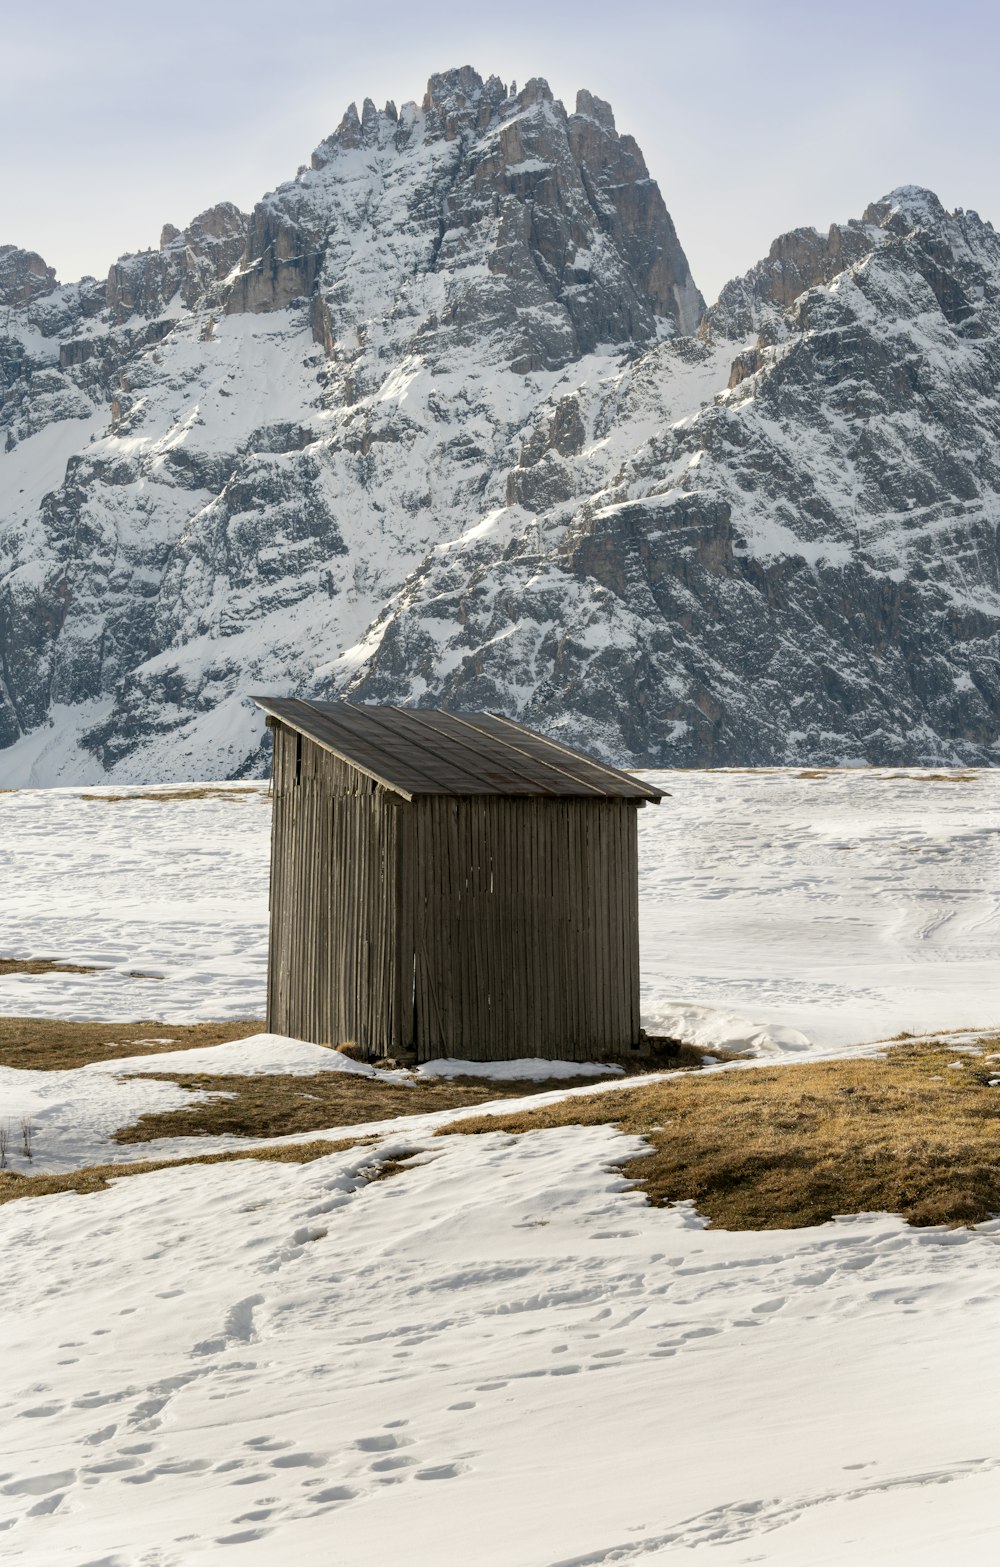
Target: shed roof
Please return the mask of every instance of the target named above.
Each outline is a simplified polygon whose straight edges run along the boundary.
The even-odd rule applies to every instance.
[[[541,735],[505,717],[489,713],[452,713],[434,709],[319,702],[259,695],[252,700],[268,714],[408,800],[425,795],[479,796],[484,795],[630,799],[659,802],[664,792],[635,777]]]

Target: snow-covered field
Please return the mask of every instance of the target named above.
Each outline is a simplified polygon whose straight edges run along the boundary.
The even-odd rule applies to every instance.
[[[860,769],[836,771],[680,772],[660,774],[672,798],[640,813],[643,1004],[648,1024],[700,1043],[754,1043],[761,1050],[844,1047],[897,1033],[991,1026],[1000,1022],[1000,771]]]
[[[980,1567],[998,1558],[1000,1221],[969,1231],[914,1230],[878,1214],[795,1232],[712,1232],[689,1209],[653,1210],[608,1167],[641,1146],[608,1128],[567,1128],[527,1136],[433,1137],[448,1112],[393,1122],[374,1143],[303,1166],[252,1163],[184,1168],[122,1181],[103,1193],[15,1202],[0,1210],[3,1299],[0,1518],[2,1560],[37,1567],[187,1567],[207,1561],[359,1567],[394,1562],[540,1567],[660,1561]],[[669,801],[640,813],[646,1025],[801,1056],[857,1047],[903,1028],[983,1027],[1000,1022],[1000,776],[982,772],[966,783],[872,771],[803,779],[788,773],[668,774]],[[0,1012],[44,1016],[186,1019],[251,1016],[262,1008],[268,817],[265,793],[239,787],[203,800],[92,802],[76,791],[0,795],[0,953],[108,965],[100,974],[2,978]],[[106,1136],[173,1086],[121,1084],[111,1061],[73,1073],[0,1074],[0,1120],[28,1093],[53,1164],[109,1153]],[[266,1037],[184,1058],[298,1071],[344,1067],[333,1053]],[[414,1155],[399,1176],[372,1182],[378,1160]]]
[[[857,769],[803,777],[794,771],[656,773],[671,798],[639,812],[641,883],[643,1013],[647,1027],[706,1044],[754,1045],[764,1051],[850,1045],[900,1032],[991,1025],[1000,1013],[1000,770],[957,773]],[[30,790],[0,796],[0,954],[105,966],[97,974],[0,977],[0,1013],[118,1020],[166,1018],[176,1022],[264,1016],[270,806],[265,785],[212,785],[209,798],[178,799],[176,790]]]

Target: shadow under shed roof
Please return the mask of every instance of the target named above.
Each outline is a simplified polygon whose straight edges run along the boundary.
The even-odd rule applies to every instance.
[[[664,793],[638,778],[538,734],[511,720],[492,713],[452,713],[441,710],[401,708],[260,696],[253,699],[264,712],[408,800],[427,795],[480,796],[532,796],[659,801]]]

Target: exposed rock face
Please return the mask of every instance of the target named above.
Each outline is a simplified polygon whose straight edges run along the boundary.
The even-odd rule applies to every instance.
[[[223,203],[197,216],[183,232],[168,224],[163,227],[160,249],[122,258],[109,269],[106,292],[107,309],[110,320],[119,325],[135,314],[152,318],[163,313],[177,294],[188,309],[195,308],[212,293],[212,286],[227,277],[245,254],[248,218],[231,203]]]
[[[422,353],[435,357],[478,345],[490,332],[502,339],[511,367],[520,373],[562,367],[603,343],[650,342],[662,332],[693,332],[704,309],[662,198],[631,138],[618,136],[609,107],[584,92],[571,116],[538,78],[513,97],[496,77],[484,82],[468,67],[431,78],[422,106],[349,108],[336,132],[313,153],[312,168],[259,204],[251,217],[245,264],[228,297],[229,312],[269,311],[310,300],[316,338],[341,362],[356,358],[358,323],[401,316],[414,322]]]
[[[613,450],[631,425],[634,442],[593,486],[583,457],[558,463],[541,422],[520,458],[531,476],[546,464],[545,487],[512,478],[511,499],[544,515],[513,544],[484,530],[429,562],[384,616],[379,646],[347,688],[358,699],[423,699],[426,690],[455,705],[501,707],[581,741],[599,734],[610,752],[636,761],[731,765],[787,761],[996,761],[1000,712],[1000,421],[994,392],[1000,372],[1000,238],[974,214],[947,215],[928,193],[904,189],[865,213],[860,261],[801,292],[779,311],[791,259],[823,275],[844,238],[782,243],[708,314],[703,349],[680,342],[653,351],[614,383]],[[746,324],[773,328],[735,358],[742,371],[726,376],[734,341],[719,342],[719,324],[737,299]],[[608,430],[609,384],[584,394],[591,442]],[[699,410],[699,375],[714,365],[720,390]],[[677,380],[687,377],[689,415],[677,424]]]
[[[166,225],[159,250],[119,260],[107,279],[60,287],[38,256],[0,249],[0,748],[0,779],[211,777],[261,770],[263,735],[245,700],[255,688],[502,710],[627,762],[752,764],[787,761],[996,761],[1000,715],[1000,411],[1000,242],[990,226],[909,187],[870,207],[856,223],[786,236],[705,315],[659,191],[605,102],[582,92],[570,114],[537,78],[518,91],[465,68],[432,78],[422,104],[352,107],[297,178],[244,214],[224,203],[181,230]]]
[[[10,245],[1,245],[0,250],[0,305],[13,309],[29,307],[34,301],[52,292],[57,287],[55,271],[36,253],[25,251]]]

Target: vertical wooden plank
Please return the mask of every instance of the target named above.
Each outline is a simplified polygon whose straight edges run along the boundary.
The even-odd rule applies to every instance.
[[[613,962],[611,977],[614,998],[613,1025],[616,1042],[620,1040],[619,1049],[627,1049],[629,1041],[625,950],[626,904],[626,885],[627,866],[624,861],[625,841],[623,830],[624,818],[622,808],[624,801],[613,801],[609,813],[609,854],[611,885],[608,898],[613,904],[615,926],[612,952]]]
[[[619,947],[621,955],[619,984],[621,999],[621,1016],[620,1025],[625,1046],[629,1049],[638,1042],[638,1017],[633,1018],[633,985],[637,980],[639,964],[635,963],[635,977],[632,972],[634,955],[631,949],[633,856],[630,847],[637,819],[636,807],[627,801],[620,801],[619,806],[619,857],[617,869],[620,891],[619,895],[621,928]]]
[[[559,893],[561,909],[560,978],[564,1010],[562,1042],[578,1057],[581,1022],[577,977],[576,952],[578,925],[578,913],[575,905],[572,869],[574,855],[573,834],[573,802],[569,800],[560,803],[561,823],[559,869]]]
[[[516,922],[519,897],[513,848],[513,827],[510,811],[503,808],[510,802],[502,802],[498,813],[500,832],[503,896],[501,908],[502,918],[499,931],[501,946],[505,1003],[504,1009],[505,1023],[502,1048],[504,1059],[514,1058],[518,1055],[517,1028],[517,1003]]]
[[[488,916],[488,904],[485,897],[482,871],[486,817],[485,798],[471,798],[460,802],[462,831],[460,836],[461,852],[466,862],[467,882],[467,908],[465,940],[470,979],[469,988],[472,1012],[470,1023],[474,1032],[472,1040],[475,1049],[485,1055],[489,1055],[492,1024],[491,1007],[486,974],[484,923]]]
[[[274,723],[271,727],[272,737],[272,774],[271,787],[272,805],[269,892],[269,931],[266,1018],[266,1026],[269,1031],[277,1031],[278,997],[277,987],[280,958],[281,880],[283,835],[282,830],[282,803],[280,795],[280,754],[282,730]]]
[[[537,1006],[534,994],[533,973],[537,923],[537,891],[530,861],[530,812],[524,808],[532,803],[510,800],[510,817],[517,844],[519,898],[521,914],[518,924],[520,938],[518,955],[520,999],[519,1014],[519,1038],[516,1043],[516,1054],[530,1056],[538,1053]]]
[[[526,900],[528,895],[523,857],[523,824],[517,801],[505,800],[504,823],[510,851],[514,900],[509,921],[512,939],[512,983],[511,1032],[509,1044],[509,1059],[530,1055],[527,1035],[527,1011],[525,985],[527,918]]]
[[[464,818],[466,801],[441,796],[441,812],[445,858],[440,896],[448,902],[448,924],[451,934],[449,949],[444,955],[444,965],[451,981],[450,989],[453,1020],[453,1054],[464,1057],[467,1053],[467,1037],[474,1029],[472,992],[469,953],[472,931],[469,919],[468,865],[464,862],[460,813]]]
[[[583,914],[579,937],[583,966],[574,976],[575,987],[579,998],[580,1026],[577,1043],[578,1060],[581,1052],[590,1055],[599,1036],[601,1020],[600,974],[596,973],[599,963],[597,933],[593,916],[594,909],[595,883],[599,874],[597,859],[599,845],[593,841],[593,822],[590,804],[574,799],[573,812],[576,823],[576,853],[575,870],[579,886],[576,901]]]
[[[427,801],[421,800],[413,806],[414,888],[414,950],[415,954],[414,977],[414,1036],[418,1060],[428,1060],[428,1028],[429,1002],[426,979],[425,923],[424,844]]]
[[[618,928],[616,912],[617,887],[614,869],[613,835],[614,829],[614,805],[610,802],[602,801],[588,808],[594,818],[599,840],[597,856],[598,872],[592,914],[597,930],[597,948],[600,964],[601,1018],[601,1036],[598,1043],[602,1053],[620,1048],[616,1040],[615,1011],[619,988],[616,963],[614,957]]]
[[[447,962],[452,934],[449,919],[451,903],[444,860],[446,851],[442,820],[442,796],[428,798],[427,864],[425,868],[427,892],[426,950],[428,955],[427,980],[433,1020],[434,1055],[451,1056],[455,1054],[450,976]]]
[[[534,801],[534,813],[538,871],[544,890],[543,917],[539,932],[539,964],[544,1001],[543,1016],[545,1021],[544,1034],[545,1045],[543,1053],[547,1054],[558,1047],[558,1017],[557,976],[554,966],[554,935],[558,918],[558,899],[552,848],[555,817],[547,802]]]
[[[585,925],[581,933],[584,957],[584,969],[576,982],[581,1001],[582,1024],[578,1048],[590,1055],[597,1049],[603,1031],[605,998],[603,981],[602,947],[596,914],[601,870],[600,805],[574,800],[574,813],[579,823],[578,874],[581,880],[580,900],[585,912]]]
[[[495,940],[497,948],[501,1002],[495,1048],[498,1059],[511,1059],[515,1053],[516,1009],[516,967],[514,958],[513,917],[516,898],[515,877],[511,854],[511,828],[508,801],[497,799],[494,805],[493,819],[496,845],[496,869],[498,892],[496,907]]]
[[[550,942],[550,931],[554,915],[554,901],[548,850],[549,829],[545,801],[532,800],[532,858],[539,894],[535,967],[536,977],[536,993],[539,999],[539,1018],[540,1054],[550,1055],[555,1034],[554,987],[549,966]]]
[[[481,858],[480,873],[481,882],[482,916],[480,925],[485,994],[487,998],[487,1030],[484,1046],[491,1059],[497,1056],[502,1039],[503,1013],[502,984],[499,973],[497,938],[499,895],[496,866],[498,830],[497,825],[497,803],[494,798],[484,797],[480,803]]]
[[[628,894],[628,967],[630,1014],[630,1044],[638,1044],[640,1027],[640,963],[638,901],[638,806],[629,804],[626,808],[628,817],[627,830],[628,866],[627,882]]]
[[[413,1049],[415,1044],[414,1022],[416,983],[415,969],[416,947],[415,916],[415,805],[397,802],[397,826],[399,897],[397,939],[399,955],[398,972],[401,1047],[407,1051]]]

